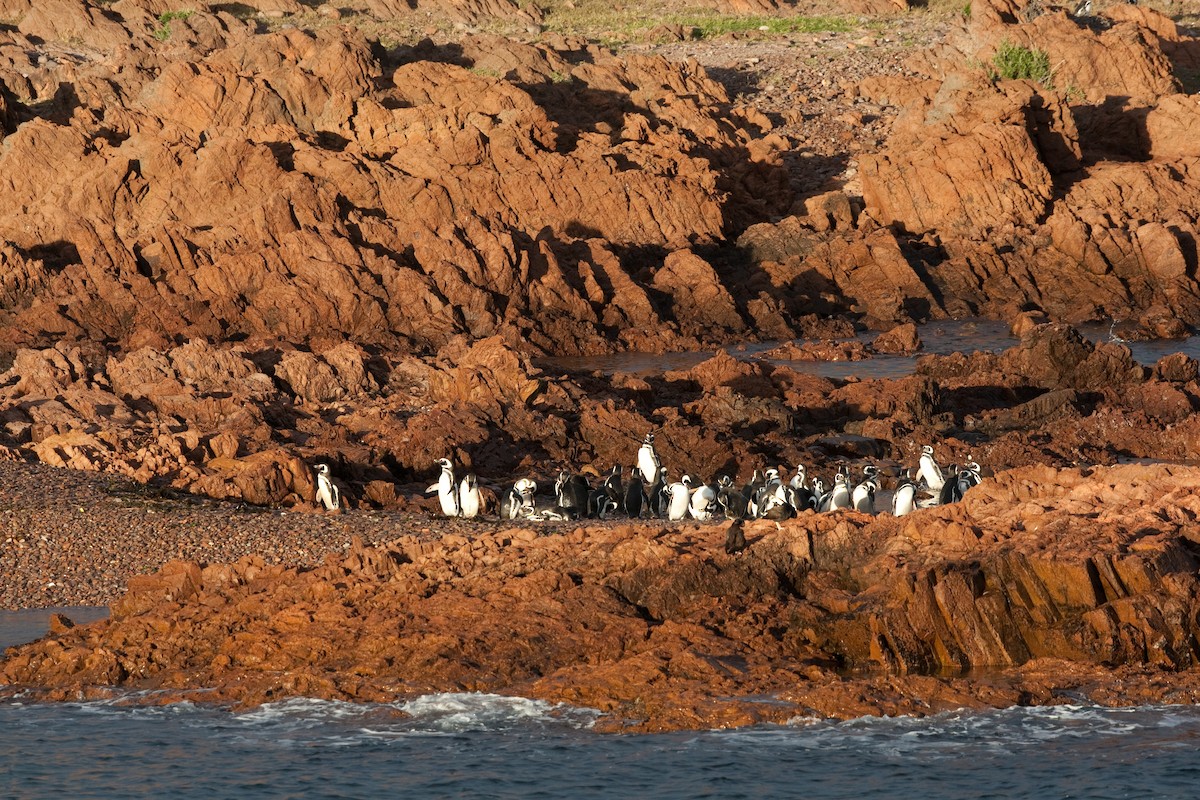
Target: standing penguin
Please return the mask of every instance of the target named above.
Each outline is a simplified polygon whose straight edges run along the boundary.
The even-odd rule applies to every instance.
[[[646,436],[639,448],[637,455],[637,468],[646,484],[652,484],[657,478],[662,465],[654,447],[654,435],[651,431]]]
[[[668,487],[669,503],[667,518],[671,520],[682,520],[686,518],[690,506],[691,488],[691,477],[685,474],[680,481],[672,484]]]
[[[918,482],[923,481],[928,488],[935,496],[942,490],[945,480],[941,469],[934,458],[934,451],[932,445],[923,445],[917,475]]]
[[[459,503],[460,515],[465,518],[474,518],[478,516],[482,507],[481,495],[477,483],[477,479],[475,473],[468,473],[463,479],[459,488]]]
[[[892,500],[892,512],[895,517],[904,516],[913,512],[916,507],[916,487],[911,478],[911,471],[907,471],[905,479],[900,482],[894,492]]]
[[[437,483],[428,487],[426,493],[437,493],[443,515],[450,517],[456,517],[460,514],[458,485],[457,486],[452,462],[445,457],[435,462],[442,470]]]
[[[631,476],[625,487],[624,498],[624,508],[626,513],[630,518],[637,519],[641,517],[643,507],[646,499],[643,481],[640,471],[635,468],[631,472]]]
[[[734,555],[743,551],[747,545],[743,528],[743,523],[741,519],[735,519],[729,526],[726,533],[725,552],[730,555]]]
[[[745,496],[735,488],[732,478],[723,474],[718,480],[717,502],[728,519],[741,520],[747,516],[748,506]]]
[[[667,479],[667,471],[665,467],[660,467],[657,475],[648,492],[650,512],[653,517],[662,518],[667,515],[669,503],[669,487]]]
[[[832,511],[842,509],[848,509],[852,507],[852,502],[846,474],[840,471],[835,476],[833,487],[825,499],[826,507],[821,510]]]
[[[624,489],[622,483],[621,474],[622,470],[620,465],[614,465],[610,474],[605,479],[602,485],[604,491],[617,511],[624,510]]]
[[[591,491],[590,487],[585,476],[578,474],[571,474],[564,469],[560,473],[555,485],[555,490],[557,502],[557,510],[569,518],[577,518],[588,514],[588,502]]]
[[[328,464],[321,463],[316,465],[317,479],[317,488],[315,498],[315,502],[324,506],[328,511],[340,510],[340,492],[337,486],[333,484],[330,475],[330,468]]]
[[[851,503],[852,507],[858,511],[871,514],[875,514],[875,495],[879,489],[878,468],[873,465],[866,465],[863,469],[864,479],[852,490]]]

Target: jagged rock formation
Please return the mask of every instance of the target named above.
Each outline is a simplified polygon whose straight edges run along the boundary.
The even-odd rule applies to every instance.
[[[745,479],[755,467],[804,463],[821,470],[838,460],[871,458],[886,464],[911,463],[922,442],[937,441],[948,461],[963,461],[971,453],[995,468],[1047,462],[1105,461],[1115,452],[1140,458],[1180,459],[1200,457],[1200,391],[1194,361],[1180,355],[1148,368],[1134,362],[1127,348],[1109,343],[1094,346],[1066,325],[1032,327],[1021,342],[1003,353],[923,357],[913,377],[896,380],[836,381],[799,372],[786,365],[720,353],[692,368],[644,378],[597,376],[540,369],[496,337],[471,343],[459,338],[432,357],[374,355],[347,342],[319,353],[295,349],[220,348],[197,341],[166,350],[147,348],[109,357],[99,346],[18,350],[11,370],[0,375],[0,443],[11,457],[27,456],[52,465],[119,473],[213,497],[301,507],[313,500],[312,461],[332,461],[348,506],[420,504],[436,457],[449,456],[501,492],[521,473],[547,478],[563,466],[606,474],[613,464],[629,465],[641,434],[658,429],[660,452],[674,475],[684,471],[706,481],[724,473]],[[831,345],[777,348],[768,358],[870,358],[868,348]]]

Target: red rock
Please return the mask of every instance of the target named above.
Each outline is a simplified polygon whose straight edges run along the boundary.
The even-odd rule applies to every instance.
[[[897,326],[877,336],[871,344],[872,349],[880,353],[906,355],[910,355],[920,350],[922,345],[916,326],[911,323]]]

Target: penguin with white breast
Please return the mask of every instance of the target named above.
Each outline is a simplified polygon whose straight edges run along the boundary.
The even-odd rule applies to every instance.
[[[875,496],[879,489],[878,468],[873,465],[866,465],[863,469],[864,479],[854,487],[851,496],[851,506],[856,510],[864,513],[875,514]]]
[[[613,506],[616,511],[624,511],[624,488],[622,482],[622,471],[620,465],[614,465],[610,473],[605,479],[602,485],[603,489],[611,501]]]
[[[475,473],[468,473],[463,479],[459,488],[459,514],[465,518],[476,518],[480,513],[482,505],[482,500]]]
[[[679,482],[673,483],[668,487],[669,501],[667,516],[668,520],[684,520],[689,512],[691,493],[691,477],[685,474]]]
[[[813,478],[811,482],[811,492],[812,496],[809,507],[816,511],[820,511],[827,510],[828,494],[825,489],[825,485],[823,480],[819,478]]]
[[[778,505],[771,499],[777,497],[777,492],[782,483],[777,469],[768,468],[763,475],[762,484],[756,489],[753,499],[753,505],[756,517],[763,517],[766,509]]]
[[[822,510],[831,511],[847,509],[852,508],[852,501],[847,476],[844,472],[839,471],[835,476],[834,484],[826,499],[827,501],[827,507]]]
[[[317,486],[315,498],[315,502],[324,506],[326,510],[331,511],[340,510],[340,492],[337,486],[332,482],[329,464],[320,463],[315,466],[317,475],[316,482]]]
[[[443,515],[450,517],[455,517],[460,515],[459,496],[459,488],[456,481],[452,462],[445,457],[435,462],[442,470],[437,483],[428,487],[426,493],[437,493]]]
[[[923,445],[917,475],[918,482],[923,481],[931,493],[936,496],[942,489],[945,481],[942,471],[934,457],[934,451],[932,445]]]
[[[537,483],[525,477],[516,481],[514,485],[507,494],[504,505],[504,516],[509,519],[530,518],[536,514],[535,501],[534,497],[537,489]]]
[[[698,521],[711,521],[715,516],[716,512],[719,507],[717,503],[717,493],[713,486],[702,484],[692,492],[689,503],[689,514]]]
[[[637,468],[646,484],[653,484],[658,477],[661,463],[654,446],[654,435],[651,431],[646,436],[639,448],[637,455]]]
[[[795,473],[788,483],[794,488],[806,488],[807,478],[806,466],[802,464],[798,464]]]
[[[913,512],[916,508],[916,486],[911,479],[911,473],[908,473],[903,481],[896,487],[892,500],[892,512],[895,517],[904,516]]]

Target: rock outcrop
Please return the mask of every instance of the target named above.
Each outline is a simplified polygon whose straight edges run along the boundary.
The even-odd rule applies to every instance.
[[[1192,523],[1200,508],[1192,490],[1200,475],[1195,468],[1129,466],[1086,470],[1023,469],[987,479],[958,504],[897,519],[845,512],[746,525],[748,549],[734,557],[723,552],[724,526],[622,524],[544,536],[525,528],[496,529],[429,542],[407,537],[381,548],[356,547],[312,570],[270,566],[250,557],[232,565],[168,564],[159,573],[134,579],[106,622],[58,629],[46,640],[9,651],[0,675],[11,691],[37,686],[42,697],[74,697],[128,689],[155,689],[156,703],[202,686],[211,700],[250,705],[297,695],[384,702],[437,690],[514,693],[600,709],[602,730],[643,731],[780,722],[799,714],[849,715],[1059,701],[1067,691],[1117,703],[1197,691],[1198,558]],[[984,667],[1004,670],[981,682],[926,675]],[[838,676],[842,667],[885,667],[892,677],[866,680]],[[1171,673],[1169,689],[1140,677],[1148,670]]]

